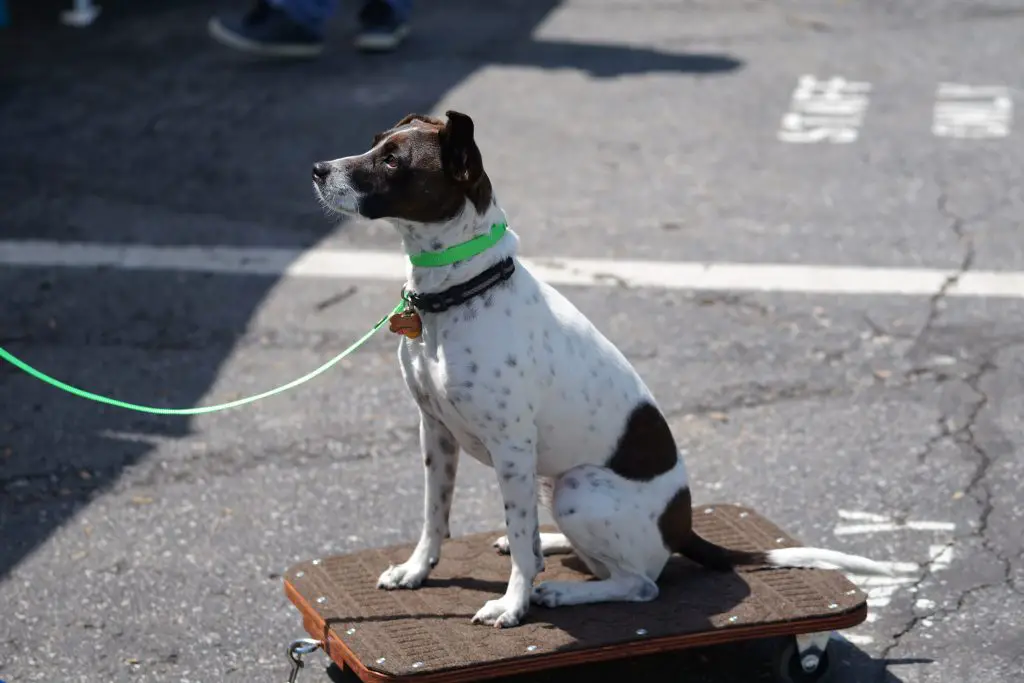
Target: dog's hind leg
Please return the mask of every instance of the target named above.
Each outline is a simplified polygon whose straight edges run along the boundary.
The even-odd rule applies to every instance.
[[[644,602],[652,600],[657,597],[659,590],[655,582],[646,577],[634,574],[625,574],[602,580],[574,582],[566,581],[548,581],[537,585],[532,592],[531,601],[535,604],[551,607],[600,602]]]
[[[563,533],[557,533],[541,532],[541,556],[556,555],[572,552],[572,545]],[[541,476],[537,478],[537,502],[549,512],[554,509],[555,485],[555,480],[550,477]],[[509,539],[506,535],[494,542],[495,547],[501,555],[509,555]]]
[[[541,532],[539,535],[541,556],[545,556],[568,553],[573,551],[572,545],[563,533],[555,533]],[[537,483],[538,503],[549,512],[553,510],[554,480],[548,477],[538,476],[536,479]],[[502,536],[493,543],[499,554],[509,554],[509,544],[507,536]]]
[[[665,473],[663,481],[641,482],[627,480],[607,468],[585,464],[568,471],[559,478],[555,486],[553,513],[558,525],[577,554],[598,579],[591,581],[548,581],[535,586],[531,596],[532,602],[549,607],[576,604],[621,601],[650,601],[658,596],[657,579],[671,555],[663,540],[658,521],[664,507],[666,494],[675,484],[670,480],[686,476],[682,471]]]

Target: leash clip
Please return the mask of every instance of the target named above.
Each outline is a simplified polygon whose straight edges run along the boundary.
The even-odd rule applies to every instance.
[[[295,683],[300,670],[305,664],[302,657],[313,652],[322,646],[322,642],[311,638],[303,638],[293,641],[288,647],[287,652],[288,656],[292,663],[292,668],[286,683]]]

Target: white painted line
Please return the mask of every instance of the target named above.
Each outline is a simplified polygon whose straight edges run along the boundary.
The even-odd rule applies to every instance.
[[[954,272],[945,270],[829,266],[823,265],[716,263],[567,258],[523,258],[523,263],[541,278],[554,285],[615,286],[685,290],[735,291],[825,294],[933,296]],[[0,241],[0,265],[31,267],[102,268],[129,270],[218,273],[232,275],[353,279],[401,282],[405,276],[406,259],[397,251],[317,249],[297,250],[280,248],[125,245],[31,241]],[[947,292],[951,296],[1024,298],[1024,272],[977,272],[968,272]]]
[[[955,530],[955,523],[931,521],[909,521],[905,523],[884,522],[880,523],[838,525],[833,529],[836,536],[859,534],[866,534],[889,531],[909,530],[924,531],[950,531]]]
[[[949,567],[954,558],[954,549],[952,545],[947,544],[943,545],[931,545],[929,548],[929,556],[931,560],[931,571],[942,571]]]
[[[1013,110],[1013,104],[1009,88],[1002,86],[974,86],[952,83],[941,83],[937,90],[937,101],[934,109],[932,129],[934,136],[964,139],[989,139],[1006,137],[1010,132]]]
[[[596,285],[622,282],[631,287],[662,287],[672,289],[768,291],[779,292],[867,294],[889,294],[893,293],[933,295],[949,275],[941,271],[880,269],[848,267],[767,264],[708,263],[575,259],[538,259],[527,262],[539,276],[551,283]]]
[[[1016,272],[993,272],[977,271],[963,274],[947,291],[947,296],[1002,297],[1020,298],[1020,292],[1024,291],[1024,273]]]
[[[915,574],[920,571],[920,565],[915,562],[883,561],[877,561],[877,563],[888,568],[894,572]]]
[[[915,577],[847,577],[850,581],[850,583],[862,589],[869,595],[890,595],[901,586],[907,586],[919,580]]]
[[[895,594],[904,589],[915,594],[918,589],[914,585],[919,579],[922,566],[914,562],[894,562],[884,562],[891,570],[915,575],[905,576],[866,576],[847,574],[847,579],[867,593],[867,606],[872,610],[868,613],[867,623],[874,623],[879,617],[878,611],[889,606]],[[869,523],[838,525],[833,531],[838,535],[907,529],[919,531],[953,531],[956,523],[927,521],[911,521],[901,524],[892,522],[890,517],[870,512],[839,509],[838,514],[841,519]],[[954,556],[953,543],[929,544],[928,551],[931,571],[942,571],[950,565]],[[852,643],[860,645],[873,643],[873,637],[850,634],[847,638]],[[917,598],[914,604],[916,609],[934,609],[935,602],[926,598]]]
[[[297,250],[280,248],[123,245],[31,241],[17,242],[0,242],[0,263],[13,266],[72,267],[103,267],[126,270],[157,270],[248,275],[355,278],[396,280],[404,276],[405,263],[400,254],[368,251]]]
[[[838,512],[838,516],[842,519],[865,521],[880,522],[890,521],[892,517],[864,511],[858,511],[839,509]]]
[[[886,587],[898,587],[902,585],[912,584],[919,579],[915,576],[897,577],[875,576],[867,576],[851,575],[846,578],[859,587],[866,589],[870,589]]]
[[[797,86],[792,95],[790,109],[783,117],[777,135],[778,140],[789,143],[812,143],[827,142],[841,144],[850,143],[856,140],[868,105],[868,97],[871,87],[869,83],[849,81],[841,77],[833,77],[822,81],[813,75],[805,74],[799,78]]]

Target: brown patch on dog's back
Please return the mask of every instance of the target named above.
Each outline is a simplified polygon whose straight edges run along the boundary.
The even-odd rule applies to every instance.
[[[672,469],[678,461],[678,449],[670,429],[660,410],[650,402],[644,402],[637,406],[630,415],[614,452],[607,462],[607,467],[624,478],[636,481],[648,481]]]

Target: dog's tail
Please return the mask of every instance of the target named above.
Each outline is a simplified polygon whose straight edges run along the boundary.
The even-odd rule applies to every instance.
[[[690,533],[686,543],[677,551],[686,557],[708,568],[724,571],[743,565],[767,565],[781,567],[836,569],[857,574],[890,576],[894,573],[885,565],[867,558],[822,548],[804,547],[781,548],[762,552],[739,551],[719,546],[701,537],[695,531]]]

